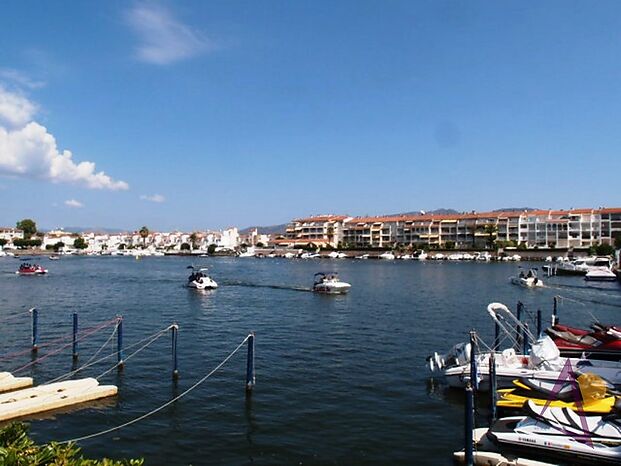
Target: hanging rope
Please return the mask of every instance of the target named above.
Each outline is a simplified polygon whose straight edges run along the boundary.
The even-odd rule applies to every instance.
[[[42,361],[51,356],[57,354],[73,344],[72,341],[51,352],[26,364],[25,365],[11,371],[12,372],[18,372],[23,370],[37,363]],[[106,322],[98,326],[93,328],[89,331],[85,332],[82,336],[76,339],[76,341],[80,341],[102,329],[114,323],[118,319],[114,319],[114,320]]]
[[[117,426],[95,433],[59,442],[59,444],[65,444],[85,440],[110,433],[136,423],[144,419],[153,415],[174,403],[188,394],[203,383],[216,372],[236,354],[239,350],[247,341],[250,336],[249,334],[226,358],[211,371],[200,379],[190,387],[180,394],[157,408],[129,421]]]
[[[95,365],[108,359],[118,354],[119,352],[118,350],[96,360],[91,362],[84,363],[86,364],[78,368],[49,381],[45,384],[53,383],[69,376],[71,376],[78,372]],[[126,351],[137,346],[159,334],[163,333],[170,329],[170,326],[153,334],[143,339],[124,348],[124,351]],[[119,326],[117,325],[112,335],[115,333]],[[117,367],[118,364],[115,364],[112,368]],[[105,343],[102,347],[105,347]]]

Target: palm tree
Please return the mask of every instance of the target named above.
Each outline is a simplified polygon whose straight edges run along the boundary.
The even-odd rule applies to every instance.
[[[496,225],[492,224],[486,224],[484,230],[484,231],[488,236],[487,240],[487,244],[488,248],[493,249],[494,247],[495,242],[497,238],[498,227]]]
[[[149,236],[149,229],[145,226],[144,226],[139,230],[139,234],[143,240],[143,249],[145,246],[147,237]]]
[[[196,249],[196,245],[197,239],[198,237],[196,232],[193,232],[190,236],[189,238],[191,243],[192,249]]]

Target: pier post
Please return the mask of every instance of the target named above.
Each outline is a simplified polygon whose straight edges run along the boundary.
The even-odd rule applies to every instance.
[[[524,323],[522,329],[522,354],[526,356],[529,344],[527,333],[528,331],[528,323]]]
[[[542,312],[539,308],[537,311],[537,337],[538,339],[541,335],[542,329]]]
[[[474,418],[474,393],[472,387],[468,384],[465,390],[465,446],[464,450],[465,454],[465,464],[468,466],[473,466],[473,440]]]
[[[490,395],[490,407],[491,423],[495,422],[497,418],[497,408],[496,404],[497,400],[497,382],[496,375],[495,356],[495,352],[492,350],[490,354],[489,361],[489,373]]]
[[[35,307],[30,310],[32,317],[32,352],[35,353],[38,351],[38,311]]]
[[[117,367],[120,371],[124,366],[123,355],[123,316],[117,316]]]
[[[171,326],[172,338],[172,361],[173,365],[172,376],[173,380],[178,380],[179,376],[178,365],[177,350],[178,330],[178,326],[176,323]]]
[[[78,329],[78,315],[77,313],[73,313],[73,324],[72,345],[72,349],[73,361],[76,361],[78,358],[78,343],[77,339]]]
[[[557,312],[558,300],[556,295],[553,299],[553,312],[551,321],[552,325],[553,326],[557,324],[558,324],[559,321]]]
[[[499,349],[500,339],[500,327],[498,322],[494,320],[494,339],[493,350],[496,351]]]
[[[251,395],[252,391],[255,384],[255,360],[254,353],[255,337],[254,332],[251,332],[248,337],[247,367],[246,376],[246,395]]]
[[[476,350],[476,333],[473,329],[470,333],[470,343],[471,347],[470,356],[470,383],[475,393],[478,389],[477,367]]]

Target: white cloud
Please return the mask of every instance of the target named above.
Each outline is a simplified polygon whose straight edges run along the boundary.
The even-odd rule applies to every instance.
[[[82,203],[74,199],[70,199],[72,200],[66,200],[64,203],[66,206],[74,208],[80,208],[84,206]]]
[[[151,195],[141,195],[139,199],[157,203],[162,203],[165,201],[165,197],[163,195],[159,194],[155,194]]]
[[[8,91],[0,85],[0,175],[14,176],[47,180],[56,183],[71,183],[81,185],[91,189],[125,190],[129,188],[128,184],[123,181],[115,181],[103,172],[95,172],[95,163],[87,161],[76,163],[72,158],[72,153],[68,150],[59,150],[54,136],[48,132],[45,127],[32,120],[38,107],[22,95]]]
[[[0,78],[14,83],[22,87],[33,89],[37,89],[45,86],[45,82],[35,80],[31,78],[27,75],[22,72],[15,69],[9,68],[0,68]]]
[[[168,10],[161,6],[153,4],[140,3],[126,13],[126,20],[139,38],[140,42],[136,49],[137,58],[150,64],[165,65],[184,59],[192,57],[215,48],[214,44],[199,32],[177,20]]]

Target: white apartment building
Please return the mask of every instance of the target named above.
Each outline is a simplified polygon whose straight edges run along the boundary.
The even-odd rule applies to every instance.
[[[352,218],[342,215],[331,215],[321,215],[304,218],[296,219],[288,224],[285,233],[285,238],[274,240],[274,244],[288,247],[305,246],[310,243],[319,246],[329,246],[336,247],[343,241],[343,231],[345,223]]]

